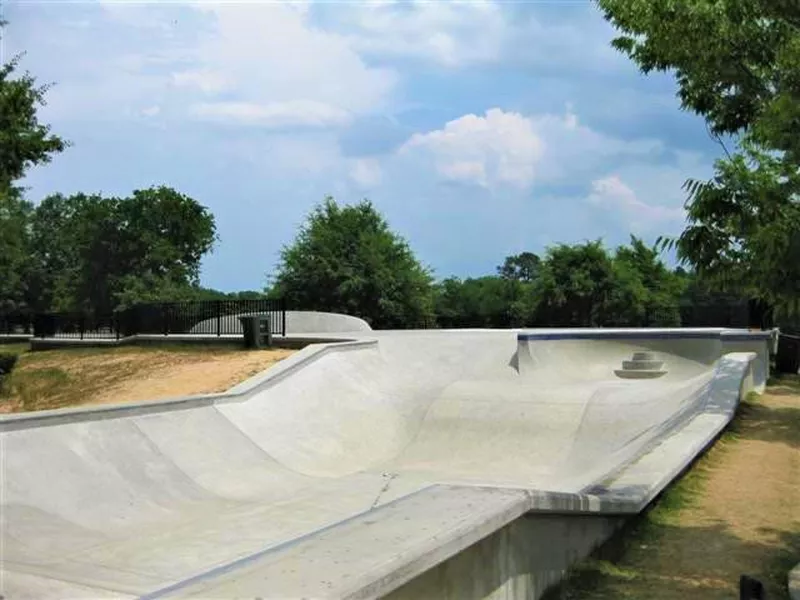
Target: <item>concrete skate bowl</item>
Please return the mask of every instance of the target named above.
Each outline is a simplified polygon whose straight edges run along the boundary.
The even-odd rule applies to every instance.
[[[4,597],[144,597],[369,598],[390,595],[395,598],[447,597],[443,589],[458,590],[455,597],[483,597],[502,591],[510,596],[535,597],[573,561],[611,534],[621,515],[636,514],[726,426],[741,395],[754,386],[767,335],[717,330],[584,332],[554,331],[493,331],[365,332],[359,341],[311,346],[226,394],[128,406],[60,411],[3,417],[2,590]],[[661,363],[657,379],[625,379],[614,373],[638,351]],[[725,335],[751,350],[725,353]]]
[[[370,331],[371,327],[367,322],[360,318],[344,314],[312,311],[286,311],[286,335],[359,332]],[[243,334],[243,330],[240,317],[267,313],[241,313],[239,314],[222,316],[220,320],[220,329],[228,334]],[[217,318],[211,318],[194,325],[190,331],[191,334],[199,334],[217,330]]]

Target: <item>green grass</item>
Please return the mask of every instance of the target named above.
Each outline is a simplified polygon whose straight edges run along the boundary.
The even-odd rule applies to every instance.
[[[9,353],[19,355],[21,355],[30,351],[30,344],[26,342],[24,343],[0,344],[0,354],[5,353]]]
[[[63,394],[63,390],[70,384],[70,377],[64,370],[57,368],[42,368],[29,371],[22,375],[13,372],[4,388],[4,393],[8,395],[13,392],[25,409],[34,409],[42,398],[53,398]]]

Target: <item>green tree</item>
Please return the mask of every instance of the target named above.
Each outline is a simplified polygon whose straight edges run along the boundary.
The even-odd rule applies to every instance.
[[[514,280],[508,280],[495,276],[485,276],[477,278],[469,278],[462,280],[458,278],[447,278],[436,286],[436,318],[439,325],[446,328],[500,328],[521,325],[522,318],[513,311],[516,297],[520,295],[521,282]]]
[[[586,327],[603,325],[607,319],[608,307],[615,283],[613,261],[600,240],[577,245],[560,244],[547,250],[536,284],[536,294],[538,302],[536,309],[536,320],[538,324],[553,326],[582,326]]]
[[[690,194],[690,201],[687,205],[689,225],[676,240],[666,240],[667,245],[677,247],[679,256],[697,267],[697,274],[720,289],[738,292],[748,297],[763,299],[789,315],[800,294],[800,169],[786,170],[786,162],[745,143],[746,152],[718,162],[714,178],[708,182],[689,182],[686,187]]]
[[[530,283],[534,281],[538,276],[541,265],[541,258],[534,253],[525,251],[517,255],[512,255],[505,258],[503,265],[497,267],[498,274],[505,279]]]
[[[685,287],[684,280],[677,274],[669,270],[660,259],[658,250],[647,246],[641,239],[631,235],[630,245],[618,247],[613,258],[614,274],[614,282],[609,302],[607,324],[611,325],[641,327],[646,326],[678,326],[682,323],[679,307],[681,295]]]
[[[622,34],[611,43],[628,56],[644,71],[674,71],[683,108],[704,116],[711,134],[719,141],[727,155],[715,164],[715,176],[710,182],[687,181],[689,226],[678,239],[663,239],[664,245],[677,247],[679,259],[694,266],[699,276],[723,287],[759,298],[784,308],[797,304],[800,257],[797,240],[800,180],[800,2],[790,0],[596,0],[607,18]],[[737,135],[737,152],[729,154],[720,135]]]
[[[37,86],[35,79],[27,73],[14,77],[21,57],[17,56],[10,61],[0,66],[0,312],[27,308],[31,273],[28,258],[30,251],[29,221],[32,213],[32,205],[23,198],[22,190],[14,185],[31,166],[49,162],[54,154],[61,152],[68,145],[64,140],[50,133],[50,128],[37,120],[37,109],[45,103],[44,99],[48,86]],[[6,23],[0,20],[0,32]]]
[[[17,78],[12,78],[21,57],[18,56],[0,67],[0,189],[7,190],[12,187],[13,183],[23,177],[28,168],[35,165],[49,162],[54,154],[63,151],[68,144],[63,139],[51,134],[49,126],[39,123],[37,116],[37,108],[45,104],[44,98],[49,86],[37,86],[34,78],[28,72]],[[0,21],[0,28],[4,25]]]
[[[34,212],[32,222],[33,273],[31,290],[38,299],[40,310],[108,312],[137,302],[190,299],[197,296],[200,263],[203,256],[212,249],[216,236],[213,215],[196,201],[167,187],[155,187],[145,190],[135,190],[130,198],[122,199],[80,194],[67,197],[57,194],[44,199]]]
[[[430,272],[419,263],[405,240],[390,230],[389,225],[368,200],[351,206],[339,206],[330,196],[312,211],[292,244],[284,247],[272,292],[284,296],[292,308],[346,313],[363,318],[376,328],[402,328],[419,326],[433,318],[432,278]]]
[[[20,197],[18,190],[7,188],[0,191],[0,313],[17,311],[28,307],[27,299],[30,274],[29,263],[30,244],[29,227],[30,216],[33,209],[31,204]]]

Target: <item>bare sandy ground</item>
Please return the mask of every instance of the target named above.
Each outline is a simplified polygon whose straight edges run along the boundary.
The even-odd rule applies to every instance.
[[[0,403],[0,412],[13,412],[48,409],[67,406],[133,402],[224,391],[292,354],[292,350],[279,349],[247,351],[230,349],[188,349],[118,348],[98,351],[62,350],[23,355]]]

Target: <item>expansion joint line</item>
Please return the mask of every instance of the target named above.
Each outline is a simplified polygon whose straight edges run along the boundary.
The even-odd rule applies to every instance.
[[[382,495],[387,491],[390,486],[392,481],[398,476],[398,473],[391,473],[385,472],[381,475],[386,481],[381,489],[378,493],[370,508],[370,510],[374,509],[377,505]]]

